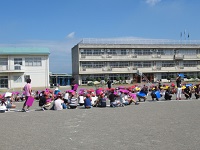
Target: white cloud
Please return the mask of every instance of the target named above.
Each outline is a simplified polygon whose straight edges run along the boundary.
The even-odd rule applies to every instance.
[[[146,0],[146,3],[152,6],[156,5],[158,3],[162,1],[160,0]]]
[[[75,34],[75,32],[72,32],[68,34],[67,37],[68,38],[74,38]]]

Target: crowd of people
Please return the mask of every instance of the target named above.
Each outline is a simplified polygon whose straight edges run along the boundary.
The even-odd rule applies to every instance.
[[[176,84],[172,83],[169,85],[162,84],[159,81],[157,85],[149,85],[151,86],[144,85],[140,86],[136,84],[132,86],[126,87],[121,86],[112,88],[109,81],[108,88],[86,89],[78,89],[78,85],[74,84],[71,90],[67,90],[62,93],[57,86],[54,90],[50,89],[46,89],[42,91],[33,91],[31,87],[31,79],[28,79],[26,84],[23,89],[24,90],[22,93],[18,92],[7,92],[3,95],[0,95],[0,107],[5,109],[5,111],[9,111],[10,108],[16,108],[16,105],[12,104],[15,102],[23,101],[24,103],[21,111],[25,112],[28,111],[34,101],[38,101],[39,110],[45,111],[46,110],[56,110],[71,109],[75,109],[80,106],[86,109],[89,109],[93,107],[107,107],[108,105],[113,108],[118,107],[122,107],[133,104],[138,105],[142,100],[145,101],[147,100],[147,96],[150,96],[152,101],[158,101],[162,98],[166,100],[171,100],[173,95],[176,95],[176,100],[181,100],[183,95],[185,96],[185,99],[191,99],[194,93],[195,98],[199,100],[200,92],[200,88],[199,84],[181,84],[181,77],[177,75]]]

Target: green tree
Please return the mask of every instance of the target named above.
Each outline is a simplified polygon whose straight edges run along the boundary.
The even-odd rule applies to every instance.
[[[101,78],[98,78],[97,81],[100,82],[101,80]]]
[[[191,76],[189,75],[188,74],[187,79],[191,79]]]
[[[120,81],[120,77],[117,76],[116,79],[118,81]]]
[[[125,79],[124,77],[120,77],[121,81],[121,83],[123,83]]]
[[[106,77],[104,79],[106,83],[108,80],[108,78]]]

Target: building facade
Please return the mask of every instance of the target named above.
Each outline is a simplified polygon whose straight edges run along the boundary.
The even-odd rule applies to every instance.
[[[64,73],[50,73],[50,82],[51,86],[69,86],[70,84],[70,80],[72,76],[73,75],[71,75]]]
[[[175,78],[178,73],[183,73],[188,76],[192,78],[200,78],[200,41],[178,41],[156,40],[137,40],[133,39],[123,40],[111,40],[89,39],[84,39],[79,43],[72,48],[72,76],[76,79],[78,84],[87,84],[88,79],[93,80],[110,78],[111,80],[115,80],[122,79],[137,83],[141,82],[142,78],[142,74],[147,77],[150,82],[154,82],[161,79]]]
[[[32,87],[48,87],[49,85],[49,58],[50,52],[48,48],[35,48],[15,47],[1,47],[0,50],[0,88],[13,88],[11,89],[17,88],[21,88],[25,85],[27,77],[28,78],[32,79],[31,85],[32,83]]]

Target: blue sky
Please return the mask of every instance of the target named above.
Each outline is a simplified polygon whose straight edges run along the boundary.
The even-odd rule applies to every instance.
[[[84,38],[129,38],[160,39],[167,39],[180,40],[180,33],[185,31],[187,36],[189,32],[189,40],[200,40],[200,22],[198,14],[198,11],[200,7],[200,0],[0,0],[0,46],[20,46],[49,47],[51,52],[50,57],[50,71],[56,73],[71,73],[71,48]]]

